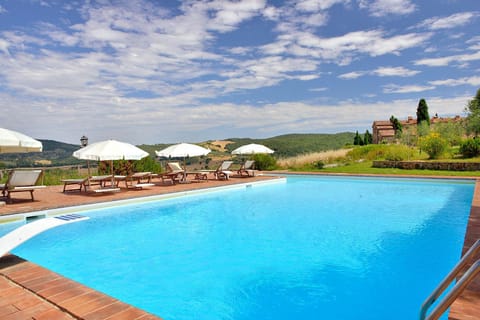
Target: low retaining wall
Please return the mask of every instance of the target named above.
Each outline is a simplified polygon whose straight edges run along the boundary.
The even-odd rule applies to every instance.
[[[480,170],[480,162],[441,162],[419,161],[388,161],[373,161],[373,167],[378,168],[389,168],[412,169],[419,169],[438,170],[461,171],[475,171]]]

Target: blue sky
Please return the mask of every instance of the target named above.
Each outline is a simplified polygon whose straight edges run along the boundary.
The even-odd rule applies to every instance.
[[[464,107],[480,87],[480,6],[478,0],[379,0],[207,1],[139,0],[109,1],[1,0],[0,5],[0,82],[1,126],[41,138],[77,143],[82,135],[87,135],[91,142],[112,138],[137,144],[192,142],[239,137],[263,138],[290,133],[329,133],[370,130],[373,120],[389,119],[392,114],[401,120],[415,114],[419,99],[426,98],[430,114],[445,117],[463,114]]]

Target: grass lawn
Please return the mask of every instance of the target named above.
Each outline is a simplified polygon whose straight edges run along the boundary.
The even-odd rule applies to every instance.
[[[398,175],[410,175],[433,176],[447,176],[470,177],[480,177],[480,171],[458,171],[436,170],[409,170],[394,168],[372,168],[372,161],[363,161],[365,162],[360,162],[346,165],[315,170],[309,170],[314,172],[335,173],[362,174],[368,174],[391,175],[389,174]]]

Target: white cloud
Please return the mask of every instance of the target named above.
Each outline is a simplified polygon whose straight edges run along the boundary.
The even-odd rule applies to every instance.
[[[9,53],[8,49],[10,45],[8,41],[5,40],[0,38],[0,51],[1,51],[7,55],[9,54]]]
[[[401,94],[408,93],[413,93],[422,92],[430,90],[432,90],[436,87],[432,86],[408,85],[403,86],[392,84],[388,84],[390,85],[385,85],[383,88],[383,92],[386,93],[403,93]]]
[[[409,77],[417,74],[421,72],[420,71],[414,70],[410,70],[403,67],[379,67],[373,71],[373,73],[381,77],[390,76]]]
[[[430,18],[425,20],[421,25],[428,28],[432,30],[447,29],[454,28],[465,25],[469,23],[474,19],[478,17],[478,12],[464,12],[462,13],[458,13],[451,15],[447,17],[436,17]]]
[[[458,86],[463,85],[480,86],[480,76],[474,76],[470,77],[466,77],[457,79],[448,79],[442,80],[430,81],[429,83],[436,86]]]
[[[363,9],[367,9],[371,14],[373,16],[377,17],[381,17],[387,15],[404,15],[412,13],[416,10],[416,5],[409,0],[358,0],[359,7]]]
[[[366,74],[366,72],[358,71],[353,71],[355,72],[351,72],[339,75],[338,77],[342,79],[356,79]]]
[[[318,87],[320,88],[315,88],[309,89],[309,91],[316,92],[323,92],[328,90],[328,88],[324,87]]]
[[[311,12],[317,12],[322,10],[326,10],[338,3],[345,3],[349,1],[341,0],[300,0],[296,1],[295,6],[298,10],[302,11]]]
[[[411,33],[389,37],[385,36],[383,31],[379,30],[371,30],[369,31],[357,31],[348,33],[340,36],[328,38],[322,38],[312,33],[306,32],[294,32],[279,36],[277,42],[266,45],[261,48],[265,54],[281,54],[286,53],[320,59],[332,60],[339,64],[348,63],[360,54],[367,54],[373,57],[388,54],[398,54],[403,50],[421,45],[432,36],[428,33]]]
[[[408,77],[413,76],[421,72],[420,71],[412,70],[407,69],[403,67],[380,67],[376,69],[371,71],[355,71],[339,75],[339,78],[346,79],[355,79],[365,75],[374,75],[382,77],[388,77],[386,76],[394,77],[392,76],[399,77]]]
[[[446,66],[452,63],[466,62],[477,61],[475,60],[480,60],[480,51],[475,53],[449,56],[442,57],[436,58],[427,58],[414,61],[415,66],[416,65],[437,66]]]
[[[241,23],[253,17],[262,13],[266,4],[266,0],[243,0],[239,1],[213,1],[206,6],[207,11],[215,11],[214,18],[209,23],[208,27],[210,30],[214,30],[222,32],[227,32],[233,30]]]

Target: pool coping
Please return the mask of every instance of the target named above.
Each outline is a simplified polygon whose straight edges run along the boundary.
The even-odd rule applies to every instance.
[[[26,212],[16,214],[0,215],[0,224],[21,221],[28,218],[39,217],[51,217],[65,214],[78,213],[83,211],[101,209],[133,204],[165,200],[188,196],[193,196],[201,194],[219,192],[236,189],[241,189],[253,186],[257,186],[280,183],[286,183],[286,178],[282,177],[275,179],[265,180],[240,183],[214,187],[197,189],[161,194],[152,195],[102,202],[93,203],[71,206],[40,210],[36,211]]]
[[[0,317],[4,319],[19,319],[15,315],[19,315],[23,318],[48,319],[162,319],[139,309],[134,307],[61,276],[51,271],[10,254],[0,259]],[[318,175],[332,176],[404,178],[468,180],[475,180],[475,188],[462,252],[462,256],[480,236],[480,177],[414,176],[408,175],[363,175],[322,173]],[[470,284],[462,295],[455,301],[450,309],[449,320],[457,320],[478,319],[480,314],[480,278]],[[167,199],[174,196],[193,195],[206,192],[213,192],[233,188],[241,188],[256,183],[270,183],[275,180],[269,180],[241,183],[211,188],[207,187],[194,190],[177,192],[160,195],[118,200],[98,203],[82,205],[85,209],[93,207],[97,208],[139,202],[141,198],[153,199],[157,197]],[[56,215],[71,211],[71,207],[40,210],[46,214]],[[32,211],[18,214],[10,214],[0,218],[3,222],[14,217],[20,219],[32,215]],[[273,172],[274,175],[313,175],[308,172]],[[10,294],[14,291],[21,293],[17,300]],[[474,258],[480,259],[480,255]],[[7,296],[7,302],[3,302]]]

